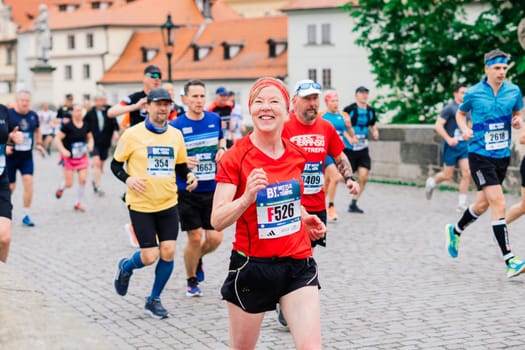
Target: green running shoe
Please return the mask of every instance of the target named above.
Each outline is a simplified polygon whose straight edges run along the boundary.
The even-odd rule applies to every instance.
[[[515,277],[522,273],[525,269],[525,261],[523,261],[518,257],[514,257],[509,260],[507,267],[507,277],[512,278],[510,277]]]
[[[456,258],[458,255],[458,247],[460,240],[460,236],[459,236],[455,234],[453,225],[447,224],[446,227],[447,249],[449,254],[452,258]]]

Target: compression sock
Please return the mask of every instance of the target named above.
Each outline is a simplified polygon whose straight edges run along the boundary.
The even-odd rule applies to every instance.
[[[150,300],[159,298],[161,293],[165,286],[173,270],[174,262],[172,261],[166,261],[159,258],[155,271],[155,278],[153,286],[151,293]]]
[[[454,230],[457,235],[461,235],[462,232],[480,216],[473,213],[472,206],[469,206],[465,211],[460,219],[454,228]]]
[[[509,243],[508,238],[508,233],[506,223],[504,217],[499,219],[491,222],[493,232],[497,242],[504,257],[506,264],[513,256]]]
[[[123,270],[128,273],[133,271],[134,269],[138,269],[143,267],[145,266],[141,259],[140,253],[140,249],[139,251],[135,252],[132,257],[126,260],[123,265]]]

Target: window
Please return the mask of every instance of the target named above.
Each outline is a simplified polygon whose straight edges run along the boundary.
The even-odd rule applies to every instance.
[[[70,65],[66,65],[65,68],[65,80],[72,80],[73,78],[72,66]]]
[[[331,25],[330,23],[326,23],[321,25],[321,43],[324,44],[331,44]]]
[[[73,35],[68,35],[67,38],[67,45],[68,49],[74,49],[75,47],[75,36]]]
[[[99,1],[95,1],[91,3],[92,10],[93,9],[99,9],[101,4]]]
[[[94,46],[94,37],[92,33],[87,33],[86,36],[86,47],[89,48],[93,48]]]
[[[284,52],[287,48],[287,40],[285,39],[273,39],[271,38],[267,40],[267,42],[269,46],[269,56],[270,58],[274,58],[278,56]]]
[[[327,68],[329,69],[323,69],[322,72],[322,86],[325,88],[330,88],[332,87],[331,76],[331,69]]]
[[[226,41],[221,44],[223,47],[223,57],[226,61],[227,60],[231,59],[237,55],[244,46],[244,42],[226,42]]]
[[[14,51],[12,46],[8,46],[6,49],[6,65],[11,66],[9,65],[13,65],[13,60],[14,62],[13,55]]]
[[[60,4],[58,7],[60,12],[64,12],[67,11],[67,5],[65,4]]]
[[[308,79],[315,81],[317,81],[317,70],[315,69],[308,69]]]
[[[150,61],[158,54],[159,50],[159,48],[149,47],[141,47],[142,55],[142,62],[145,63]]]
[[[311,24],[307,26],[307,44],[311,45],[315,45],[317,43],[316,34],[316,26],[315,24]]]
[[[88,64],[84,64],[83,67],[83,78],[86,79],[90,79],[90,65]]]
[[[193,50],[193,61],[199,61],[206,57],[211,51],[213,49],[213,45],[201,45],[193,44],[190,46]]]

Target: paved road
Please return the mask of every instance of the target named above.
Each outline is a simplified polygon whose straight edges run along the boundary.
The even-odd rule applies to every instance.
[[[437,191],[432,201],[425,200],[422,188],[377,184],[369,184],[360,204],[366,213],[362,215],[343,212],[349,198],[340,187],[337,199],[340,221],[329,224],[328,249],[317,248],[315,253],[320,269],[323,344],[326,349],[482,349],[525,348],[524,305],[525,275],[509,281],[502,260],[489,228],[489,216],[483,217],[463,235],[458,260],[449,259],[444,246],[444,225],[457,219],[455,208],[457,192]],[[55,157],[48,159],[36,158],[36,187],[33,209],[34,228],[21,227],[21,186],[14,193],[14,236],[8,265],[33,285],[78,314],[79,318],[102,327],[104,334],[99,334],[114,343],[115,349],[227,349],[228,323],[225,303],[220,299],[219,288],[226,273],[233,230],[226,231],[224,242],[216,252],[205,258],[206,280],[201,286],[205,295],[200,298],[186,298],[185,279],[181,252],[186,240],[185,232],[180,235],[173,274],[163,294],[163,303],[172,316],[164,321],[153,319],[143,313],[144,298],[150,291],[154,267],[144,268],[133,275],[127,297],[116,296],[112,283],[118,259],[133,253],[123,232],[123,224],[127,222],[127,213],[119,197],[125,188],[107,170],[104,180],[105,198],[94,197],[89,186],[85,205],[88,212],[81,214],[73,211],[77,188],[67,190],[60,201],[53,197],[61,176]],[[291,335],[277,324],[275,313],[268,313],[264,320],[257,349],[294,349]],[[525,218],[511,226],[511,242],[516,254],[525,256]],[[509,205],[520,198],[507,196]],[[90,348],[79,343],[79,349]]]

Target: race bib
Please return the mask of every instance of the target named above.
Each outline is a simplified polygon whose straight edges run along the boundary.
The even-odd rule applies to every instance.
[[[147,173],[149,176],[162,177],[169,177],[174,175],[175,166],[174,157],[174,152],[172,147],[154,146],[149,146],[147,149]]]
[[[199,163],[194,167],[193,171],[199,181],[212,180],[215,178],[216,170],[216,165],[214,161],[199,161]]]
[[[356,136],[358,143],[353,146],[353,150],[360,150],[364,149],[368,147],[368,135],[362,134],[356,134]]]
[[[453,138],[459,141],[464,141],[463,137],[463,133],[462,133],[461,129],[457,128],[454,130],[454,134]]]
[[[494,150],[503,149],[508,147],[509,141],[509,131],[505,127],[505,123],[492,123],[488,125],[484,135],[485,139],[485,148],[487,151]]]
[[[256,201],[258,233],[260,239],[271,239],[283,237],[298,232],[301,224],[300,221],[301,210],[300,203],[300,182],[295,180],[284,182],[269,185],[264,189],[258,192]]]
[[[87,152],[87,144],[84,142],[73,142],[71,146],[71,154],[72,158],[80,158],[84,156]]]
[[[302,176],[304,184],[304,194],[314,194],[320,192],[324,185],[324,177],[322,169],[322,162],[306,162],[304,170]]]
[[[32,146],[32,140],[31,133],[29,132],[22,132],[23,136],[23,138],[22,143],[14,145],[14,149],[17,151],[30,151]]]

